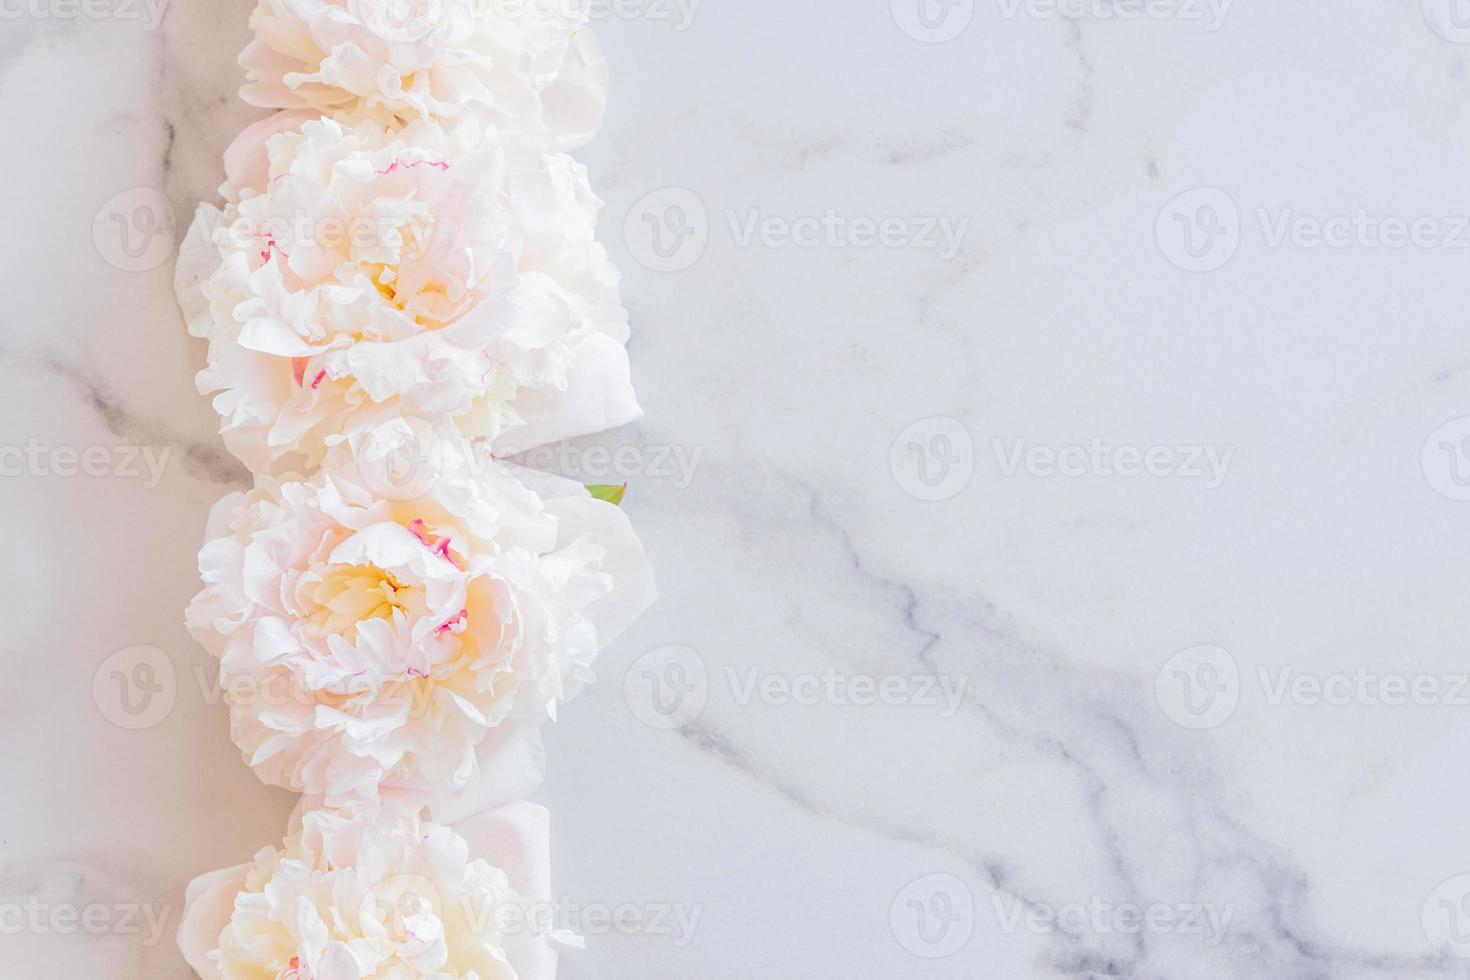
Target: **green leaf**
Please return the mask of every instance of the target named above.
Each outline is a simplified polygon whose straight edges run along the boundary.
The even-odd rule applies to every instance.
[[[617,486],[611,485],[586,485],[589,492],[593,498],[611,503],[615,505],[621,505],[625,495],[628,485],[626,483]]]

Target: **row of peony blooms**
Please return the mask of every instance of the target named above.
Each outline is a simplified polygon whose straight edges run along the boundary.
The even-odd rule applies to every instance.
[[[245,865],[203,876],[190,885],[179,940],[187,961],[204,978],[548,980],[565,936],[513,911],[549,897],[547,814],[523,800],[542,780],[541,726],[590,679],[596,654],[654,600],[653,577],[625,515],[580,484],[516,467],[505,458],[553,441],[619,426],[638,417],[625,348],[629,328],[616,273],[594,235],[599,203],[582,167],[565,155],[596,132],[605,102],[606,72],[578,0],[260,0],[251,21],[256,37],[242,56],[248,101],[283,111],[243,132],[225,154],[224,208],[202,206],[180,252],[177,289],[190,333],[209,342],[200,391],[213,394],[226,444],[255,474],[255,486],[214,506],[199,561],[204,587],[187,611],[188,629],[218,661],[235,741],[264,782],[302,794],[286,842]]]

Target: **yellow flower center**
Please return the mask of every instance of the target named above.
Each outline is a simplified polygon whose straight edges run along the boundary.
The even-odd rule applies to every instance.
[[[422,607],[421,589],[401,583],[392,573],[374,566],[336,566],[327,573],[311,595],[318,609],[312,616],[313,627],[322,635],[341,634],[351,637],[359,623],[376,618],[391,619],[395,609],[411,616]]]

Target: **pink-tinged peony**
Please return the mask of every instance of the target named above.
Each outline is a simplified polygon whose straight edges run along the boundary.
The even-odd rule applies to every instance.
[[[221,691],[230,705],[233,737],[260,778],[332,806],[377,799],[434,807],[445,820],[533,789],[540,777],[539,726],[589,680],[597,653],[652,602],[655,587],[643,551],[620,508],[592,498],[581,486],[536,476],[538,494],[485,454],[475,455],[452,429],[442,439],[401,422],[336,448],[310,480],[259,477],[254,491],[224,498],[214,508],[199,562],[205,586],[187,610],[188,629],[219,661]]]
[[[584,0],[259,0],[250,20],[256,36],[240,57],[250,81],[240,93],[247,102],[264,107],[307,109],[324,114],[369,111],[397,121],[465,118],[522,136],[538,147],[567,151],[588,142],[600,126],[606,104],[608,72],[600,48],[588,27]]]
[[[534,805],[518,802],[447,827],[429,822],[410,810],[365,808],[307,813],[281,847],[261,850],[252,863],[202,876],[189,886],[178,942],[190,966],[205,980],[276,980],[454,980],[552,980],[556,972],[556,935],[539,935],[517,911],[549,899],[549,853],[546,811]]]
[[[453,421],[468,435],[509,453],[623,424],[639,416],[626,361],[627,315],[618,297],[618,275],[594,235],[599,202],[590,191],[584,169],[565,155],[539,153],[514,142],[416,122],[402,130],[283,113],[244,132],[226,156],[225,210],[203,206],[180,252],[179,296],[191,333],[209,340],[208,365],[199,375],[200,390],[213,393],[225,442],[255,473],[277,473],[317,465],[333,442],[399,416]]]

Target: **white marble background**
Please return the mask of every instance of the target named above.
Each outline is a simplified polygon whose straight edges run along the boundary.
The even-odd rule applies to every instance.
[[[1103,0],[928,0],[926,34],[917,0],[703,0],[618,0],[599,26],[615,75],[606,131],[582,156],[606,198],[605,239],[624,268],[646,422],[592,444],[639,447],[628,505],[660,572],[663,601],[603,659],[602,679],[551,734],[558,889],[573,912],[631,906],[622,932],[585,918],[588,948],[564,959],[565,980],[1130,977],[1167,980],[1469,977],[1470,805],[1470,501],[1470,304],[1470,28],[1470,10],[1415,0],[1153,0],[1147,9]],[[206,507],[243,478],[215,438],[215,417],[191,384],[202,355],[173,310],[168,250],[179,229],[117,226],[212,196],[224,145],[254,114],[235,98],[248,0],[175,0],[156,25],[145,0],[0,0],[0,282],[0,454],[7,620],[0,638],[0,978],[184,980],[171,938],[185,881],[278,839],[291,800],[261,787],[238,758],[181,621]],[[556,461],[594,479],[606,461],[581,447]],[[958,234],[957,248],[926,247],[929,223]],[[891,218],[888,246],[868,243],[863,223]],[[922,695],[936,678],[963,695],[949,706]],[[858,704],[870,683],[901,703]]]

